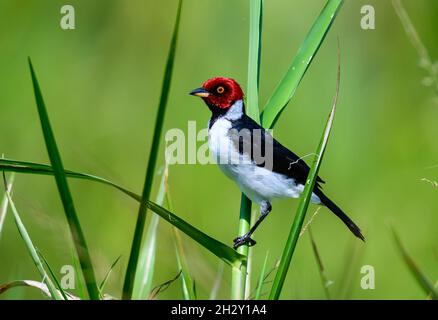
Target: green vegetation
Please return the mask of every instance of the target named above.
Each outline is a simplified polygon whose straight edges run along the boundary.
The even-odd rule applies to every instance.
[[[401,7],[401,0],[389,5],[373,3],[379,15],[385,13],[389,21],[378,20],[376,30],[360,30],[360,5],[336,0],[291,3],[206,1],[195,6],[182,0],[165,3],[158,9],[152,1],[138,2],[127,8],[117,1],[109,5],[99,0],[95,4],[79,1],[76,9],[83,13],[75,31],[53,30],[53,20],[44,18],[52,5],[47,1],[37,12],[27,4],[10,27],[0,59],[2,70],[0,108],[3,124],[0,128],[0,168],[5,178],[0,209],[0,260],[9,262],[0,266],[0,298],[107,299],[192,299],[391,298],[437,299],[435,249],[438,202],[433,184],[437,179],[436,121],[438,113],[432,92],[420,84],[422,70],[416,66],[416,57],[427,61],[427,77],[436,76],[433,55],[437,50],[434,33],[436,21],[429,18],[429,3],[418,5],[425,10]],[[275,137],[302,156],[312,167],[300,201],[276,201],[272,214],[255,235],[257,246],[231,249],[232,239],[249,231],[252,210],[259,210],[212,166],[191,165],[171,166],[164,160],[165,132],[172,128],[186,128],[189,120],[206,123],[209,112],[186,94],[210,76],[231,76],[245,85],[247,113],[266,128],[276,127]],[[318,171],[328,182],[325,189],[365,231],[368,243],[356,246],[356,240],[324,207],[302,236],[311,238],[298,244]],[[375,290],[360,289],[360,265],[374,266],[378,282]],[[76,288],[62,289],[61,266],[74,265]],[[416,262],[395,234],[396,243],[389,241],[391,234],[384,226],[389,216]],[[336,97],[320,137],[332,95]],[[336,37],[343,57],[336,64]],[[4,16],[14,9],[4,4],[0,11]],[[399,17],[403,21],[396,33],[392,27]],[[24,67],[28,54],[31,78]],[[411,47],[403,31],[407,32],[415,48]],[[325,270],[331,275],[330,292]],[[25,33],[33,36],[22,43]],[[336,127],[332,127],[336,108]]]

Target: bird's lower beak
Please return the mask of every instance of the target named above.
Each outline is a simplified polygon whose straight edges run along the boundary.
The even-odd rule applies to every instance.
[[[190,95],[192,95],[200,97],[208,97],[210,94],[207,90],[201,87],[202,88],[199,88],[195,89],[190,92]]]

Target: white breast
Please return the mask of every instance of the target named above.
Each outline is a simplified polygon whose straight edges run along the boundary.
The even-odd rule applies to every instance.
[[[254,164],[248,156],[244,155],[240,155],[236,147],[228,134],[233,125],[229,119],[239,114],[236,110],[239,106],[233,106],[226,115],[216,120],[209,131],[209,145],[210,151],[220,168],[228,177],[235,181],[243,192],[255,203],[259,203],[265,200],[269,201],[275,198],[289,197],[298,198],[302,190],[302,186],[296,185],[294,180]]]

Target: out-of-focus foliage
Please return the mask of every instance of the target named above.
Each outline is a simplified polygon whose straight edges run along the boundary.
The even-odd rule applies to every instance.
[[[342,54],[342,82],[335,124],[320,174],[327,182],[324,189],[363,229],[368,242],[361,245],[327,209],[322,208],[312,223],[312,231],[324,260],[324,266],[334,283],[330,287],[332,298],[342,291],[348,299],[425,298],[423,293],[399,257],[388,224],[394,225],[417,262],[433,281],[438,279],[437,266],[438,189],[423,179],[438,181],[438,105],[436,93],[422,80],[429,75],[420,67],[417,52],[412,46],[390,1],[345,1],[331,30],[296,93],[290,107],[285,109],[274,130],[275,137],[300,155],[312,154],[319,139],[334,92],[337,42],[339,36]],[[30,55],[38,70],[38,76],[65,168],[106,177],[140,194],[151,140],[164,67],[178,1],[111,0],[74,0],[70,2],[76,9],[76,29],[68,31],[59,28],[61,1],[1,0],[0,10],[0,152],[13,159],[49,163],[36,110],[26,58]],[[245,86],[247,75],[248,29],[248,1],[185,0],[173,78],[164,129],[181,128],[188,135],[188,121],[195,120],[198,130],[205,127],[210,114],[206,107],[187,93],[210,77],[220,75],[233,77]],[[119,297],[136,218],[137,203],[101,185],[72,180],[69,184],[99,282],[104,278],[115,257],[123,256],[105,286],[105,292]],[[172,165],[171,186],[174,211],[189,222],[215,238],[231,245],[236,235],[240,197],[237,187],[220,173],[216,165]],[[63,266],[73,265],[68,228],[53,178],[17,174],[14,185],[14,201],[20,208],[21,218],[58,277]],[[263,21],[260,105],[264,105],[286,69],[325,1],[265,1]],[[290,228],[298,200],[281,200],[273,203],[272,215],[253,236],[258,241],[253,251],[253,270],[260,270],[269,249],[269,267],[278,259]],[[7,215],[0,240],[0,283],[7,283],[14,279],[29,279],[41,281],[17,231],[11,215]],[[294,256],[294,262],[285,284],[282,298],[325,298],[309,241],[300,241]],[[438,3],[428,0],[404,0],[404,5],[432,60],[438,60],[438,45],[436,39]],[[217,258],[183,235],[190,271],[195,277],[197,296],[207,298],[216,278]],[[163,283],[178,273],[169,223],[160,223],[158,230],[155,285]],[[376,16],[376,30],[361,30],[361,6],[374,5]],[[362,264],[375,267],[376,285],[375,290],[362,290],[360,284]],[[12,288],[0,298],[43,298],[39,291],[23,288]],[[181,298],[179,281],[160,294],[159,298]],[[225,270],[218,298],[229,297],[230,272]],[[152,197],[157,191],[159,179],[155,179]],[[253,284],[257,283],[260,274],[253,272]],[[162,149],[157,163],[164,163]],[[79,296],[78,289],[68,291]]]

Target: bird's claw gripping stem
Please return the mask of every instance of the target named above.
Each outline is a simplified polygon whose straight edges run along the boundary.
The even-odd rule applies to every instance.
[[[233,240],[234,242],[233,248],[236,249],[241,246],[243,245],[247,245],[250,247],[255,245],[256,243],[256,241],[251,238],[251,234],[245,234],[245,235],[238,237]]]

